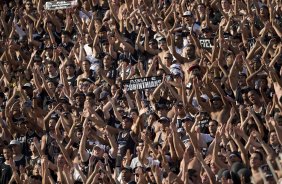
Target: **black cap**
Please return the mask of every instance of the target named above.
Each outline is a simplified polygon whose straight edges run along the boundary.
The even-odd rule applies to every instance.
[[[182,101],[180,101],[176,103],[176,106],[183,106],[184,105]]]
[[[105,91],[102,91],[100,94],[99,102],[100,101],[102,101],[106,99],[108,95],[109,96],[110,95],[109,92]]]
[[[133,121],[132,117],[128,115],[124,115],[123,117],[122,115],[122,119],[126,119],[130,121],[130,122],[134,122]]]
[[[189,115],[186,115],[183,119],[182,117],[182,121],[194,121],[193,117]]]
[[[170,121],[169,118],[168,118],[164,116],[160,117],[161,118],[157,121],[161,123],[169,122]]]
[[[129,172],[132,173],[133,173],[133,171],[131,167],[127,166],[126,166],[122,168],[122,172],[124,170]]]
[[[66,97],[61,97],[59,100],[60,103],[69,104],[69,99]]]
[[[78,95],[79,96],[85,97],[85,94],[81,92],[77,92],[76,93],[75,92],[73,96],[75,99]]]
[[[229,157],[234,156],[235,156],[241,159],[241,155],[240,152],[236,151],[234,151],[230,153]]]
[[[91,83],[96,83],[94,81],[89,78],[83,78],[81,79],[80,80],[80,81],[85,82],[85,81]]]

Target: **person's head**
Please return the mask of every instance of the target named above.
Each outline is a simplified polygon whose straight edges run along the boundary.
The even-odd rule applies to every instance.
[[[85,99],[85,94],[81,92],[78,92],[73,95],[73,96],[75,100],[76,105],[80,107],[83,107],[84,103],[86,98]]]
[[[29,144],[29,148],[32,153],[37,152],[37,150],[35,146],[35,144],[36,143],[32,142]]]
[[[233,64],[234,60],[234,53],[232,52],[228,52],[226,55],[226,62],[228,69],[229,67],[230,69]]]
[[[101,41],[101,43],[103,52],[109,52],[109,44],[108,40],[105,40]]]
[[[210,162],[210,166],[211,170],[214,174],[218,173],[219,169],[216,164],[212,159]]]
[[[185,13],[184,11],[183,17],[182,15],[184,23],[190,25],[194,22],[194,20],[193,15],[191,11],[186,11]]]
[[[209,131],[210,135],[215,136],[218,126],[218,122],[215,120],[210,120],[208,126]]]
[[[54,131],[55,129],[56,124],[58,120],[58,116],[54,114],[52,115],[51,116],[51,117],[48,123],[49,129],[50,131]]]
[[[63,155],[64,154],[59,153],[61,154],[58,154],[57,159],[57,163],[58,165],[62,165],[66,164],[66,161]]]
[[[162,50],[167,50],[168,46],[167,48],[167,42],[165,38],[161,38],[158,42],[159,48]]]
[[[9,62],[5,61],[3,61],[3,65],[5,69],[8,73],[11,72],[11,64]]]
[[[136,108],[130,110],[130,115],[134,121],[138,118],[139,114],[138,109],[134,109]]]
[[[175,36],[175,43],[177,47],[182,47],[183,45],[183,38],[181,33],[176,33]]]
[[[33,168],[32,173],[34,176],[40,176],[41,174],[41,168],[39,164],[35,164]]]
[[[163,25],[164,27],[162,19],[157,19],[157,24],[158,30],[163,30]]]
[[[158,44],[157,40],[153,39],[152,38],[149,42],[149,48],[154,49],[158,49]]]
[[[94,106],[95,102],[95,94],[92,92],[88,92],[87,94],[86,92],[85,98],[86,96],[85,101],[86,102],[87,102],[92,106]]]
[[[122,180],[122,181],[126,182],[130,182],[131,178],[133,173],[132,174],[132,169],[127,167],[123,168],[121,172]]]
[[[93,154],[95,157],[102,158],[104,153],[104,149],[103,145],[94,145],[93,150]]]
[[[112,57],[108,54],[106,54],[103,60],[103,64],[105,69],[107,69],[111,67],[112,63]]]
[[[30,11],[32,10],[33,6],[32,1],[29,0],[25,2],[25,10],[29,12]]]
[[[13,154],[17,156],[18,155],[20,155],[22,150],[21,145],[21,143],[20,142],[16,140],[12,140],[10,143],[10,146],[12,149]]]
[[[270,130],[269,137],[269,144],[273,146],[275,146],[280,145],[277,134],[275,131],[276,130],[272,130],[271,132]]]
[[[139,150],[141,152],[143,150],[144,146],[144,142],[143,141],[139,141],[136,147],[136,152],[137,154]]]
[[[171,53],[167,52],[164,57],[164,62],[168,68],[169,67],[172,65],[173,59],[173,55],[172,57]]]
[[[122,128],[126,130],[131,129],[133,123],[133,119],[131,117],[127,116],[123,116],[122,119]]]
[[[229,1],[230,0],[221,0],[221,7],[226,11],[228,11],[230,9],[230,5],[231,5]]]
[[[256,71],[261,67],[261,56],[260,55],[256,55],[252,61],[250,63],[251,67]]]
[[[118,89],[118,85],[117,84],[113,84],[111,87],[111,95],[114,96]]]
[[[229,157],[230,161],[232,164],[236,162],[242,162],[241,156],[239,152],[238,151],[234,151],[230,153]]]
[[[189,115],[186,116],[181,120],[183,124],[183,127],[185,131],[189,131],[193,125],[194,121],[192,117]]]
[[[161,124],[161,129],[162,131],[166,131],[166,128],[168,128],[170,124],[170,120],[166,117],[159,117],[161,118],[157,121]]]
[[[256,104],[257,103],[259,99],[259,95],[257,91],[253,89],[251,89],[248,93],[248,97],[249,99],[252,104]]]
[[[66,44],[67,43],[70,41],[70,33],[67,31],[63,31],[61,35],[61,37],[62,43]]]
[[[195,46],[196,45],[190,44],[185,48],[184,47],[183,53],[184,51],[184,56],[189,58],[190,59],[194,59],[196,57],[195,52],[196,54],[195,49],[196,49]]]
[[[239,72],[238,78],[238,82],[239,86],[242,86],[240,87],[245,86],[246,82],[247,75],[245,73],[241,72]]]
[[[213,33],[212,29],[209,27],[205,27],[207,28],[202,29],[202,33],[204,38],[211,38]]]
[[[57,69],[56,70],[57,64],[53,61],[51,61],[47,63],[47,70],[49,74],[50,75],[54,75],[56,73]]]
[[[166,116],[168,112],[168,110],[165,104],[157,104],[157,114],[159,117]]]
[[[82,68],[81,68],[83,72],[89,72],[90,70],[90,68],[91,64],[89,60],[86,59],[82,61]]]
[[[263,154],[261,152],[257,151],[255,151],[255,152],[251,154],[250,161],[250,167],[255,170],[257,170],[263,163],[264,157],[263,159]]]
[[[99,100],[98,101],[102,103],[104,105],[108,102],[108,98],[106,98],[110,95],[108,91],[103,91],[100,93]]]
[[[265,19],[267,18],[268,20],[269,15],[269,11],[267,6],[264,5],[263,7],[262,5],[259,11],[261,17]]]
[[[75,73],[75,65],[73,64],[67,64],[66,66],[65,64],[65,69],[67,76],[68,76],[72,77]]]
[[[81,84],[82,86],[81,85],[81,90],[85,95],[87,93],[89,88],[90,88],[91,84],[92,83],[88,80],[83,80],[83,83]]]
[[[216,96],[213,96],[212,100],[211,98],[211,103],[214,108],[217,109],[217,110],[222,108],[223,104],[222,100],[220,96],[214,95]]]
[[[3,149],[3,155],[6,161],[7,160],[8,160],[12,158],[12,151],[11,147],[7,146],[4,146]]]
[[[0,104],[2,104],[5,99],[5,94],[4,93],[0,91]]]
[[[176,110],[177,110],[179,115],[185,115],[184,105],[183,102],[178,102],[176,105]]]
[[[197,170],[193,169],[188,169],[188,176],[190,180],[194,183],[198,183],[200,179],[200,176]]]
[[[31,97],[33,92],[33,88],[31,84],[29,83],[25,83],[27,84],[24,84],[22,88],[24,93],[28,96]]]
[[[102,20],[99,18],[94,18],[94,24],[95,30],[100,30],[100,29],[102,25]]]
[[[37,175],[33,175],[29,176],[28,180],[28,184],[42,184],[42,178],[39,174]]]
[[[121,65],[125,67],[128,67],[130,64],[130,59],[126,58],[122,58],[124,59],[119,60],[119,65]]]
[[[150,183],[156,183],[155,180],[154,174],[151,168],[152,167],[148,167],[147,169],[146,167],[146,180]]]
[[[55,91],[56,89],[56,85],[54,81],[49,79],[47,79],[47,82],[46,80],[48,88],[52,91]]]

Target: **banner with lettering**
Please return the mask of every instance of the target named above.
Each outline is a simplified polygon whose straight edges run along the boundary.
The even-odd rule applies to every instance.
[[[54,10],[65,9],[72,8],[76,6],[77,6],[78,2],[77,4],[77,0],[73,0],[75,1],[56,1],[46,2],[44,6],[45,10]]]
[[[126,91],[130,91],[141,90],[146,89],[153,88],[157,87],[162,81],[162,77],[161,76],[159,77],[150,77],[140,78],[125,80],[122,81],[122,86],[128,90]]]
[[[199,40],[202,48],[207,49],[211,49],[212,47],[211,39],[207,38],[200,38]]]

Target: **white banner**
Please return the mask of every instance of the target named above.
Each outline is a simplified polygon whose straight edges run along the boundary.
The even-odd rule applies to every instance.
[[[54,10],[65,9],[72,8],[76,6],[77,6],[78,2],[77,4],[77,0],[73,1],[56,1],[46,2],[44,6],[45,9],[48,10]]]

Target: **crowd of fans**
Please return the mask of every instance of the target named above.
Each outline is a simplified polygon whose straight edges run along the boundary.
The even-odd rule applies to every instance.
[[[0,7],[0,153],[0,183],[65,184],[101,184],[183,184],[280,183],[282,176],[282,93],[282,15],[282,0],[107,0],[77,0],[77,6],[65,9],[51,10],[44,7],[46,0],[0,0]],[[132,90],[125,86],[125,82],[134,79],[150,79],[161,78],[161,83],[155,88]]]

